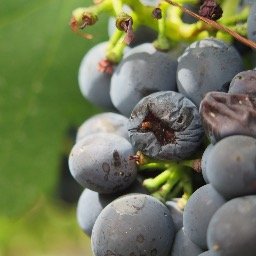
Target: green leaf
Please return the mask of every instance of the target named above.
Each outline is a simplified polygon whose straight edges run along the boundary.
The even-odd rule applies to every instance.
[[[106,17],[102,17],[101,21],[92,30],[95,38],[89,42],[71,32],[69,25],[72,10],[78,7],[91,5],[91,1],[72,1],[50,0],[28,1],[2,0],[0,4],[0,84],[0,183],[1,192],[0,196],[1,214],[12,216],[20,215],[33,205],[41,194],[53,195],[59,178],[59,168],[61,156],[65,150],[64,140],[67,129],[71,126],[77,127],[87,118],[101,110],[88,103],[82,96],[79,90],[77,79],[78,67],[83,56],[90,47],[99,42],[107,40]]]

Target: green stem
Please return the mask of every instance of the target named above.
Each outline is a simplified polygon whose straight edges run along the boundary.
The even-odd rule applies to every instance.
[[[145,179],[143,183],[144,186],[151,192],[156,190],[168,180],[170,176],[171,172],[171,170],[170,169],[163,171],[163,172],[154,178]]]

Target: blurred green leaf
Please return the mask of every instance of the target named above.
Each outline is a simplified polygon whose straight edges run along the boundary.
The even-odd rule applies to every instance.
[[[88,41],[72,33],[69,27],[69,19],[74,8],[90,5],[91,1],[80,1],[42,0],[35,1],[21,0],[17,1],[11,0],[1,0],[0,5],[0,96],[0,185],[1,191],[0,195],[1,215],[14,216],[21,214],[34,204],[40,194],[53,195],[59,176],[58,172],[60,157],[64,149],[63,140],[68,127],[80,125],[87,117],[101,110],[88,103],[81,95],[77,83],[77,73],[80,62],[86,51],[96,43],[107,39],[106,17],[102,17],[99,23],[93,29],[94,40]]]

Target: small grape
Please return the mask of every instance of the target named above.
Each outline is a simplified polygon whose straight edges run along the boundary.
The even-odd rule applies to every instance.
[[[119,135],[127,139],[128,139],[128,118],[120,114],[111,112],[104,112],[106,113],[101,113],[93,116],[85,121],[78,129],[76,138],[76,142],[77,142],[86,136],[95,133],[103,132],[112,133]]]
[[[184,228],[182,228],[176,233],[172,248],[170,256],[198,256],[202,251],[202,249],[192,242],[184,232]]]

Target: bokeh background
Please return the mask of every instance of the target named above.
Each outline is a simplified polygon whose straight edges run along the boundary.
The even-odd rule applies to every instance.
[[[85,100],[80,93],[77,80],[77,73],[80,62],[87,50],[97,43],[107,39],[107,17],[103,16],[94,28],[87,31],[93,31],[94,39],[87,41],[71,32],[69,25],[72,10],[78,7],[90,5],[92,1],[80,0],[65,1],[61,0],[0,0],[0,7],[0,256],[47,256],[92,255],[89,244],[89,238],[84,235],[77,225],[75,212],[77,198],[83,189],[74,182],[69,173],[67,162],[69,152],[74,142],[74,138],[77,127],[89,116],[102,111]]]

